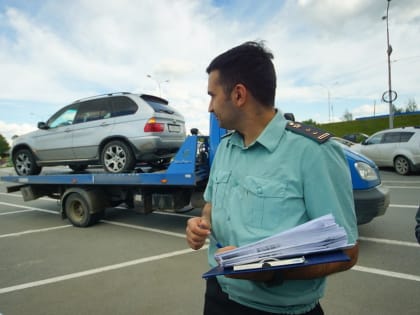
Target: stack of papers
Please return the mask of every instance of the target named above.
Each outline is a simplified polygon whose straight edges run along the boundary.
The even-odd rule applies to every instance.
[[[354,244],[348,244],[347,235],[344,229],[337,225],[332,215],[328,214],[285,231],[253,243],[225,252],[215,254],[215,258],[221,267],[231,267],[236,265],[247,264],[257,262],[301,256],[307,254],[312,254],[326,252],[346,248]]]

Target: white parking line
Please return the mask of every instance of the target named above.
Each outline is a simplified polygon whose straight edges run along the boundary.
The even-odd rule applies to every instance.
[[[19,193],[0,193],[0,195],[9,196],[9,197],[22,198],[22,195]],[[42,200],[49,201],[58,202],[58,200],[46,197],[42,197],[37,199],[38,200]]]
[[[0,238],[13,237],[20,236],[33,233],[38,233],[50,231],[60,229],[71,227],[73,226],[71,225],[63,225],[65,226],[60,226],[45,228],[33,230],[28,230],[20,232],[5,234],[0,235]]]
[[[388,277],[398,278],[401,279],[415,281],[419,282],[420,280],[420,276],[402,273],[395,272],[391,271],[373,268],[365,267],[357,265],[350,270],[355,270],[357,271],[375,274],[382,275]]]
[[[387,188],[394,189],[420,189],[420,187],[418,186],[392,186],[386,185]]]
[[[382,183],[397,183],[406,184],[404,185],[409,184],[420,184],[420,181],[415,180],[411,181],[409,180],[405,181],[397,180],[382,180]]]
[[[49,284],[68,280],[87,276],[100,273],[124,268],[136,265],[153,261],[181,255],[190,253],[195,250],[189,249],[180,250],[158,255],[142,258],[125,262],[92,269],[80,272],[73,273],[61,276],[54,277],[46,279],[22,284],[3,288],[0,288],[0,294],[3,294],[26,289],[45,285]],[[206,249],[207,247],[206,245],[201,249]]]
[[[112,221],[105,220],[101,220],[101,222],[102,222],[113,225],[124,227],[141,230],[144,231],[152,232],[166,235],[173,236],[181,238],[185,238],[186,237],[185,234],[177,233],[163,230],[145,227],[143,226],[134,225],[123,223]]]
[[[418,205],[408,205],[394,204],[390,204],[389,207],[396,208],[412,208],[416,209],[420,206]]]
[[[34,210],[38,211],[43,212],[54,214],[60,214],[56,211],[48,210],[40,208],[32,207],[16,204],[10,203],[0,202],[0,205],[4,205],[17,208],[21,208],[29,210]]]
[[[0,294],[17,291],[25,289],[49,284],[99,273],[123,268],[156,260],[163,259],[192,252],[192,248],[139,259],[122,263],[65,275],[28,283],[13,286],[4,288],[0,288]],[[373,268],[356,265],[351,270],[407,280],[416,281],[420,281],[420,276],[408,274]],[[129,224],[105,220],[101,220],[101,222],[118,226],[136,229],[173,236],[181,238],[185,238],[184,234],[172,232]],[[375,238],[363,237],[359,237],[360,240],[379,243],[401,246],[418,247],[418,243]],[[72,225],[62,226],[35,230],[31,230],[22,232],[0,235],[0,238],[27,234],[41,232],[69,227]],[[44,209],[19,205],[8,203],[0,202],[0,204],[14,207],[28,209],[19,212],[36,211],[45,212],[58,215],[58,212]],[[405,205],[391,204],[390,207],[411,208],[418,208],[418,205]],[[202,249],[206,249],[209,245],[205,245]],[[159,212],[159,214],[168,214],[164,212]],[[189,215],[181,214],[186,217]],[[178,215],[180,214],[169,214],[171,215]]]
[[[394,240],[384,239],[377,238],[361,237],[360,235],[359,240],[360,240],[378,243],[393,245],[403,246],[416,247],[416,248],[419,247],[419,244],[415,242],[398,241]]]
[[[14,214],[29,212],[37,211],[34,209],[29,209],[27,210],[21,210],[13,211],[2,213],[0,213],[0,217],[1,216],[7,215]]]

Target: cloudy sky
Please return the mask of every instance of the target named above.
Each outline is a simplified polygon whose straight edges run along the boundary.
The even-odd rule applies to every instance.
[[[160,94],[184,114],[188,128],[197,127],[204,133],[208,132],[208,104],[206,67],[213,57],[230,48],[249,40],[264,40],[274,55],[278,81],[276,107],[285,112],[293,112],[298,120],[312,119],[318,122],[339,121],[347,110],[355,117],[386,114],[389,106],[381,101],[382,93],[388,89],[386,23],[382,18],[386,13],[387,0],[259,0],[92,0],[52,1],[0,0],[0,133],[8,139],[15,134],[22,134],[34,129],[38,121],[45,121],[56,111],[74,100],[104,93],[121,91]],[[405,108],[410,99],[420,103],[420,6],[419,0],[391,0],[389,15],[390,42],[394,50],[391,56],[392,86],[398,93],[397,107]]]

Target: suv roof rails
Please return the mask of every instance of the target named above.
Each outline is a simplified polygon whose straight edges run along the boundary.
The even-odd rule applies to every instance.
[[[94,99],[105,96],[123,95],[133,94],[129,92],[114,92],[110,93],[106,93],[98,95],[88,97],[77,100],[72,103],[77,103],[83,101],[91,99]]]

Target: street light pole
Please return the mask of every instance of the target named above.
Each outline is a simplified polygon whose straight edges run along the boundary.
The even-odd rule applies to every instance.
[[[330,87],[320,83],[318,83],[319,85],[327,90],[327,94],[328,108],[328,120],[330,123],[333,118],[333,107],[331,103],[331,94]],[[339,82],[334,82],[333,85],[337,85],[338,83]]]
[[[147,77],[154,81],[157,85],[159,93],[159,96],[162,97],[161,92],[161,83],[169,83],[169,80],[159,81],[152,76],[153,75],[148,74]]]
[[[328,101],[329,117],[329,122],[331,122],[331,111],[332,113],[331,106],[331,96],[329,88],[327,88],[328,93],[327,97],[328,95]]]
[[[388,97],[389,98],[385,99],[385,92],[384,94],[382,98],[383,98],[383,100],[389,103],[389,128],[393,128],[393,102],[396,98],[396,94],[393,90],[392,92],[391,77],[391,64],[390,57],[393,50],[392,47],[389,42],[389,8],[391,0],[387,0],[387,7],[386,16],[383,16],[382,19],[386,19],[387,44],[387,51],[388,73]]]

